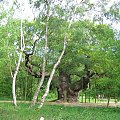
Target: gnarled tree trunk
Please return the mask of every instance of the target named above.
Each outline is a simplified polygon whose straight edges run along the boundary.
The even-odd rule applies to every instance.
[[[70,77],[71,76],[67,74],[63,71],[60,71],[59,75],[60,79],[59,77],[59,82],[57,86],[58,94],[58,100],[65,102],[77,102],[78,98],[79,91],[83,89],[86,89],[88,86],[89,81],[90,83],[90,79],[94,74],[95,73],[90,73],[90,71],[87,71],[85,75],[83,77],[82,76],[80,80],[73,83],[71,83]]]
[[[69,78],[70,76],[65,73],[65,72],[61,70],[59,74],[59,81],[57,89],[58,93],[58,100],[65,101],[67,101],[68,96],[67,98],[67,94],[69,87],[70,80],[69,82],[70,79]]]

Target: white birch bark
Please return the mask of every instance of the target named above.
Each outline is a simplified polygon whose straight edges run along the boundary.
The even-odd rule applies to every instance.
[[[17,106],[16,97],[16,86],[15,88],[16,79],[19,69],[21,60],[22,58],[22,52],[20,52],[18,63],[14,74],[13,75],[12,88],[13,102],[14,106]]]
[[[48,27],[49,13],[49,8],[48,8],[46,16],[47,16],[46,21],[45,28],[46,26],[45,39],[45,44],[43,56],[43,60],[42,71],[42,77],[38,84],[37,88],[34,95],[32,100],[30,108],[31,107],[33,107],[35,105],[38,95],[40,91],[40,89],[44,81],[45,75],[46,59],[47,49],[48,35]]]
[[[64,54],[66,47],[66,41],[67,37],[66,39],[66,33],[64,39],[64,44],[63,49],[60,56],[59,56],[58,60],[54,66],[50,75],[46,88],[44,95],[43,95],[39,105],[38,108],[41,108],[42,107],[47,96],[49,92],[50,85],[52,80],[57,67],[59,64]],[[75,14],[77,8],[77,4],[76,4],[75,8],[73,12],[72,17],[70,21],[68,27],[68,31],[70,29],[72,22],[74,18],[74,14]],[[77,3],[77,0],[76,2]],[[82,1],[81,0],[81,2],[82,2]]]
[[[66,47],[66,36],[65,34],[64,41],[64,46],[60,56],[59,56],[58,60],[54,66],[50,75],[46,88],[45,92],[42,98],[39,106],[37,107],[40,108],[43,106],[45,99],[47,96],[49,92],[50,85],[52,80],[57,67],[59,64],[64,54]]]
[[[44,117],[41,117],[40,120],[44,120]]]
[[[17,106],[16,95],[16,79],[20,66],[21,61],[22,59],[22,55],[24,48],[25,44],[24,46],[24,39],[22,25],[22,12],[21,14],[21,20],[20,31],[21,35],[20,46],[21,44],[20,49],[19,57],[18,62],[14,73],[13,76],[11,72],[11,75],[13,80],[12,83],[12,89],[13,101],[13,105],[16,106]]]

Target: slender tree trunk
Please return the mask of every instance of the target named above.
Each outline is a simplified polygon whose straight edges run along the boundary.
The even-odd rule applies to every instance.
[[[24,99],[26,102],[27,96],[27,78],[26,76],[25,87]]]
[[[115,94],[115,98],[114,96],[115,102],[116,104],[118,101],[117,97],[118,99],[116,92]]]
[[[108,96],[107,107],[109,107],[110,97],[111,96]]]
[[[22,51],[19,56],[19,58],[17,66],[15,72],[13,76],[12,89],[13,99],[13,103],[16,107],[17,106],[16,99],[16,87],[15,89],[16,78],[19,70],[20,64],[22,57]]]
[[[59,64],[64,54],[66,47],[66,36],[65,34],[64,40],[64,44],[63,49],[60,56],[59,56],[58,60],[54,66],[50,75],[47,85],[45,92],[45,94],[44,94],[38,107],[39,108],[41,108],[43,106],[45,99],[49,92],[50,85],[52,80],[57,67]]]
[[[110,89],[108,89],[109,91],[107,98],[108,99],[107,103],[107,107],[109,107],[110,99]]]
[[[42,77],[41,82],[40,80],[36,90],[32,100],[30,108],[31,106],[32,108],[35,104],[38,97],[39,92],[42,85],[44,81],[44,77]],[[42,75],[43,75],[43,74],[42,73]]]
[[[89,104],[90,102],[90,93],[89,95]]]
[[[45,32],[45,47],[44,47],[44,53],[43,53],[42,77],[41,80],[39,82],[36,90],[32,100],[31,105],[30,107],[33,107],[35,104],[38,97],[38,94],[39,94],[40,89],[44,81],[45,78],[45,67],[46,67],[47,42],[48,42],[48,20],[49,20],[49,8],[47,10],[46,26],[45,27],[46,27],[46,32]],[[49,7],[49,6],[48,6]]]
[[[85,91],[85,104],[87,102],[86,93]]]
[[[41,108],[42,107],[46,97],[47,96],[49,92],[49,88],[53,77],[56,69],[60,62],[64,54],[66,47],[66,35],[65,33],[64,40],[64,46],[60,56],[58,59],[58,60],[54,66],[49,78],[45,92],[45,93],[42,98],[40,104],[38,108]],[[74,17],[72,15],[72,17],[68,26],[68,31],[70,28]],[[75,8],[73,14],[74,16],[74,14],[76,11],[77,7],[75,5]],[[48,3],[46,2],[47,7],[49,7]],[[50,4],[50,3],[49,2],[49,4]]]
[[[38,96],[36,101],[38,102],[39,96]],[[39,78],[37,83],[38,85],[39,83]],[[39,90],[39,92],[40,92],[40,91]]]
[[[90,97],[91,99],[90,90],[89,92],[89,104],[90,102]],[[91,86],[90,87],[90,82],[89,85],[89,90]]]
[[[95,96],[94,94],[95,98],[95,104],[96,102],[96,79],[95,82]]]
[[[83,96],[84,98],[83,94],[83,90],[80,92],[82,93],[81,97],[81,101],[83,104]]]
[[[21,15],[21,21],[20,28],[21,26],[20,31],[21,33],[21,37],[20,44],[21,42],[20,46],[21,44],[20,48],[20,52],[19,59],[17,64],[16,69],[13,75],[11,75],[13,79],[12,84],[12,88],[13,102],[14,106],[17,106],[16,97],[16,88],[15,87],[16,79],[19,69],[22,57],[22,54],[25,46],[24,43],[24,39],[22,25],[22,13]],[[11,74],[12,74],[12,73],[11,72]]]
[[[84,96],[83,85],[83,78],[82,81],[82,104],[84,100]]]

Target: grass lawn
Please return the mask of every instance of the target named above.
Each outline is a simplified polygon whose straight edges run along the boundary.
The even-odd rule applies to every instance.
[[[40,109],[40,110],[36,108],[32,109],[28,108],[29,104],[21,103],[19,103],[17,108],[15,109],[12,105],[11,103],[0,103],[0,120],[39,120],[42,115],[45,119],[46,120],[120,120],[120,108],[92,108],[74,107],[58,105],[44,105],[42,109]]]

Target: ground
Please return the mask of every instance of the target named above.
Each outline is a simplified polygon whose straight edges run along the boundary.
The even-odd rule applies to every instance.
[[[36,105],[33,109],[29,108],[29,102],[25,103],[18,102],[18,107],[16,108],[13,107],[11,103],[12,102],[3,101],[5,102],[0,102],[0,120],[39,120],[41,116],[45,118],[45,120],[120,120],[120,108],[115,107],[115,106],[111,108],[102,107],[102,106],[93,107],[90,105],[96,105],[94,104],[88,104],[90,103],[85,104],[77,103],[79,104],[74,103],[70,104],[66,103],[46,102],[42,109],[37,109],[37,107]]]
[[[106,107],[107,105],[107,103],[82,103],[78,102],[72,103],[61,103],[53,102],[49,102],[46,104],[58,105],[58,104],[66,106],[75,106],[88,107]],[[120,109],[120,102],[116,103],[112,102],[109,104],[109,107],[119,107]]]
[[[87,103],[89,102],[85,103],[75,102],[71,103],[65,102],[45,102],[45,104],[52,105],[58,105],[71,106],[75,106],[88,107],[106,107],[107,105],[107,103],[106,102],[102,103]],[[119,107],[120,109],[120,102],[114,103],[116,102],[110,102],[109,107]],[[30,101],[16,101],[19,103],[30,103]],[[0,103],[10,103],[13,101],[7,101],[3,100],[5,101],[0,101]]]

